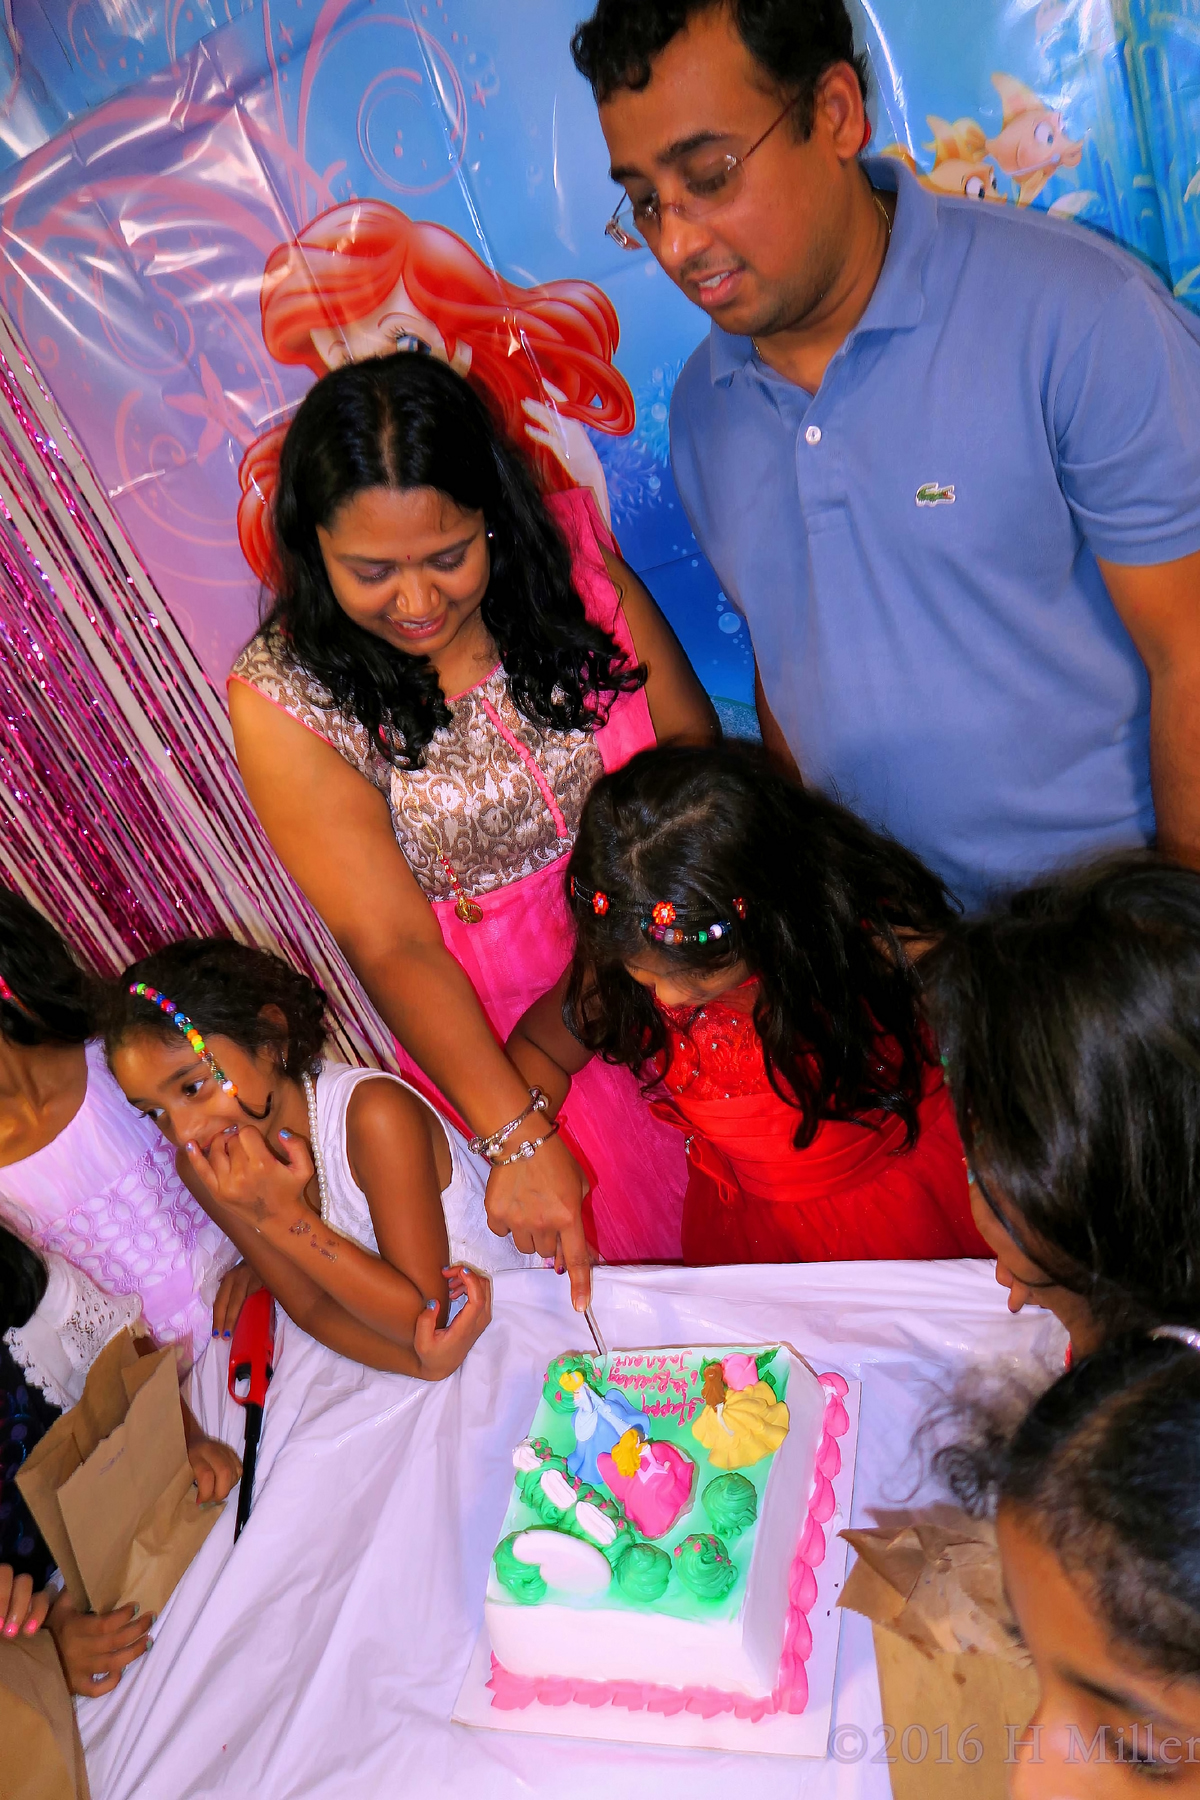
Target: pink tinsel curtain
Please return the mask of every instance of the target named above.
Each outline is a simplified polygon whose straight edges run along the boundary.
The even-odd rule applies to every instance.
[[[225,708],[151,583],[7,320],[0,314],[0,873],[43,910],[91,965],[110,972],[181,934],[222,932],[286,952],[329,993],[341,1054],[368,1064],[391,1062],[391,1040],[319,920],[277,863],[250,810],[235,767]]]

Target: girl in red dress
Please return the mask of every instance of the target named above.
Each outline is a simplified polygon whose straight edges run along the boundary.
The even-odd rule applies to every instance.
[[[690,1169],[683,1221],[683,1257],[690,1264],[988,1256],[971,1216],[963,1151],[932,1039],[924,1025],[913,955],[951,923],[951,907],[942,883],[906,850],[873,832],[841,807],[786,780],[757,756],[728,747],[648,751],[596,784],[585,806],[567,877],[578,931],[574,960],[562,982],[524,1014],[508,1045],[525,1078],[561,1104],[573,1075],[594,1055],[641,1070],[649,1105],[685,1133]]]

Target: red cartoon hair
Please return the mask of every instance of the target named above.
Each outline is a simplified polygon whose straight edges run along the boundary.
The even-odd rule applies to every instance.
[[[261,294],[264,345],[277,362],[307,366],[318,378],[327,371],[311,340],[313,328],[340,328],[371,315],[402,280],[413,310],[431,321],[441,334],[451,359],[460,344],[471,351],[468,379],[489,402],[510,438],[526,452],[543,486],[552,491],[573,485],[557,457],[525,436],[524,400],[546,400],[542,380],[561,391],[560,413],[603,432],[623,436],[636,420],[632,393],[611,362],[620,337],[616,312],[606,295],[591,282],[564,280],[527,288],[510,283],[489,268],[456,234],[436,224],[414,221],[386,202],[369,199],[342,204],[313,221],[294,241],[278,246],[267,260]],[[279,426],[252,445],[242,464],[238,528],[244,554],[260,578],[271,585],[273,569],[269,508],[284,429]]]

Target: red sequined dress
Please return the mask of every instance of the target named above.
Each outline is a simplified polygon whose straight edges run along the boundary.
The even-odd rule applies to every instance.
[[[653,1109],[687,1133],[689,1176],[683,1214],[683,1257],[687,1264],[987,1257],[991,1254],[972,1222],[961,1140],[940,1068],[928,1069],[916,1143],[905,1151],[903,1122],[882,1113],[870,1125],[825,1119],[808,1147],[798,1151],[792,1142],[799,1117],[771,1088],[752,1014],[753,982],[699,1008],[660,1008],[668,1027],[668,1048],[658,1057],[662,1085]]]

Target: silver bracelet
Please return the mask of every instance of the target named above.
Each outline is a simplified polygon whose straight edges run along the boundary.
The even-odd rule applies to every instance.
[[[483,1156],[493,1161],[512,1135],[535,1113],[545,1113],[548,1109],[549,1101],[544,1092],[535,1086],[529,1089],[531,1103],[523,1112],[503,1127],[486,1136],[477,1135],[469,1140],[469,1148],[474,1154]]]
[[[502,1168],[532,1157],[547,1140],[557,1134],[559,1127],[557,1121],[552,1121],[544,1134],[534,1139],[525,1139],[510,1156],[503,1158],[490,1158],[493,1168]]]

